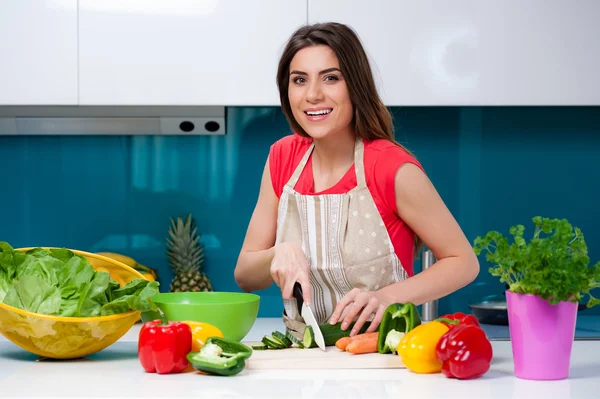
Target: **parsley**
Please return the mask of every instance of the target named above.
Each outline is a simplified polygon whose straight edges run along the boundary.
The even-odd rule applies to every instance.
[[[485,236],[476,238],[474,242],[474,250],[477,255],[486,250],[486,260],[495,265],[489,268],[490,274],[500,278],[500,282],[508,284],[511,292],[523,294],[531,294],[539,296],[553,304],[563,301],[579,302],[584,295],[589,295],[588,308],[600,304],[600,300],[591,295],[591,290],[600,286],[600,261],[593,267],[589,267],[590,260],[583,234],[579,228],[574,227],[565,219],[551,219],[538,216],[533,218],[535,228],[533,236],[528,243],[524,237],[525,227],[521,225],[513,226],[508,231],[514,238],[512,243],[498,231],[489,231]]]

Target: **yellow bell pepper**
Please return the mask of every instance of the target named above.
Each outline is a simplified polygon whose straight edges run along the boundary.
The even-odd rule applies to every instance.
[[[211,337],[225,338],[221,330],[215,326],[207,323],[202,322],[190,321],[181,321],[190,327],[192,332],[192,352],[199,352],[202,347],[206,342],[207,339]]]
[[[437,321],[432,321],[427,323],[419,325],[404,335],[399,344],[397,349],[398,353],[406,367],[413,372],[422,374],[437,373],[441,372],[442,366],[442,362],[437,359],[436,354],[436,346],[438,342],[445,333],[449,331],[449,327]]]

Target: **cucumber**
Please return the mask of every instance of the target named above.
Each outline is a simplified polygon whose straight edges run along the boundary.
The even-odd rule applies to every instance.
[[[278,331],[274,331],[272,334],[272,336],[280,341],[288,348],[292,346],[292,341],[289,339],[282,333]]]
[[[277,336],[272,335],[269,337],[280,345],[278,346],[282,349],[284,349],[288,347],[286,342],[277,337]],[[290,345],[291,347],[291,342]]]
[[[307,326],[304,331],[303,338],[301,341],[293,335],[289,331],[284,334],[278,331],[274,331],[269,335],[264,336],[262,340],[262,345],[257,345],[266,349],[283,349],[290,348],[295,344],[300,348],[313,348],[317,346],[314,337],[314,332],[311,326]],[[320,324],[319,326],[324,338],[325,346],[334,346],[339,339],[345,337],[349,336],[352,329],[352,324],[348,329],[344,330],[341,329],[341,322],[334,325],[326,324]],[[370,323],[366,322],[361,329],[359,333],[364,333],[368,328]]]
[[[267,345],[269,349],[283,349],[286,347],[280,341],[269,335],[266,336],[264,336],[262,340],[263,344]]]
[[[304,348],[304,347],[303,343],[292,334],[288,331],[286,334],[286,337],[300,348]]]
[[[281,332],[277,331],[273,331],[272,334],[264,336],[261,341],[263,345],[258,345],[267,347],[263,349],[284,349],[292,347],[294,342]]]
[[[354,322],[345,330],[341,330],[341,322],[334,325],[326,324],[320,324],[319,327],[323,336],[325,346],[334,346],[339,339],[350,336]],[[302,342],[305,348],[317,347],[314,337],[314,332],[311,326],[306,326],[304,333]],[[370,326],[370,322],[365,322],[363,326],[358,333],[359,334],[365,333]],[[375,330],[375,331],[379,331],[379,327]]]
[[[307,325],[304,331],[302,344],[304,348],[308,348],[317,347],[316,343],[314,339],[314,332],[312,326]]]
[[[267,350],[268,348],[268,346],[264,344],[260,345],[252,345],[252,348],[256,350]]]

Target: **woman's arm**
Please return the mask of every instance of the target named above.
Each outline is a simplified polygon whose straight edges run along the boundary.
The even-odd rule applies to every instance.
[[[278,206],[279,201],[272,187],[269,166],[268,158],[263,173],[258,200],[250,222],[234,273],[235,281],[244,291],[249,292],[268,288],[274,282],[281,288],[283,300],[292,298],[294,283],[299,282],[302,287],[304,303],[311,304],[311,297],[308,262],[300,244],[296,242],[282,242],[275,245],[276,237]]]
[[[249,292],[267,288],[274,282],[269,269],[274,256],[274,247],[276,234],[278,199],[273,189],[269,168],[268,158],[263,171],[258,199],[247,230],[234,273],[235,282],[245,291]]]
[[[426,174],[417,166],[407,162],[399,168],[395,177],[396,206],[400,217],[421,239],[433,253],[438,261],[429,268],[404,281],[391,285],[380,290],[382,294],[391,299],[392,303],[402,303],[411,302],[418,305],[449,295],[473,281],[478,275],[480,268],[478,260],[469,242],[453,216],[446,206]]]

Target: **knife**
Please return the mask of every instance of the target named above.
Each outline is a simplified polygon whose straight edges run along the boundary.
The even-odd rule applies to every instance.
[[[303,299],[302,289],[300,283],[297,282],[294,284],[293,295],[297,302],[299,311],[306,324],[312,327],[314,333],[314,337],[315,341],[320,349],[324,351],[326,350],[323,336],[318,324],[311,309],[308,305],[304,304]]]

